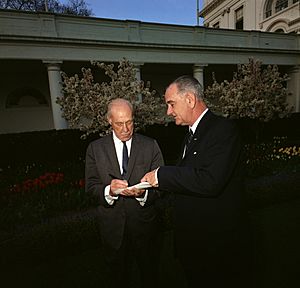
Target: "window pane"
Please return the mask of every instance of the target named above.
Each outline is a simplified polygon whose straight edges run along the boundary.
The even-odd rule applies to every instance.
[[[266,18],[270,17],[272,14],[272,6],[273,0],[269,0],[267,4],[266,3],[265,18]]]
[[[239,9],[235,10],[235,27],[236,29],[240,29],[243,30],[243,7],[242,5]]]
[[[239,20],[243,18],[243,6],[239,8],[235,11],[236,20]]]
[[[215,22],[217,23],[213,24],[213,28],[219,28],[220,26],[219,27],[219,22]]]
[[[288,7],[288,0],[277,0],[276,3],[275,8],[275,12],[277,12],[284,9]]]

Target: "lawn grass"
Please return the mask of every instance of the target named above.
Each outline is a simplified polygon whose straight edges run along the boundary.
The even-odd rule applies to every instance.
[[[299,274],[300,260],[300,251],[299,247],[300,239],[300,199],[282,203],[278,203],[271,206],[251,211],[251,217],[254,229],[254,269],[255,273],[254,277],[255,283],[254,287],[261,288],[271,287],[278,288],[291,288],[300,286]]]
[[[11,251],[14,258],[3,261],[1,270],[3,287],[49,287],[104,287],[105,280],[102,273],[103,269],[102,253],[96,239],[90,239],[97,234],[88,235],[86,240],[83,234],[80,240],[71,247],[73,229],[69,227],[69,232],[62,237],[51,247],[51,237],[56,238],[48,234],[48,238],[41,238],[43,243],[35,243],[37,238],[31,240],[34,242],[15,241],[13,246],[1,244],[1,255],[8,255]],[[277,203],[267,207],[259,208],[249,211],[249,218],[251,222],[253,242],[253,270],[246,280],[247,284],[252,281],[255,288],[284,288],[299,287],[298,272],[300,265],[300,251],[299,247],[300,239],[300,198],[289,202]],[[161,287],[185,287],[184,277],[180,266],[172,254],[172,231],[166,231],[163,246],[161,272]],[[58,229],[65,229],[64,225]]]
[[[8,265],[0,270],[5,273],[1,281],[5,283],[7,287],[45,287],[43,288],[58,287],[70,288],[79,287],[106,287],[105,283],[107,282],[103,274],[104,266],[101,247],[97,247],[94,242],[91,248],[83,249],[76,247],[69,247],[67,251],[48,251],[46,246],[43,255],[37,256],[32,246],[28,251],[23,251],[19,257],[15,256],[13,261],[9,261]],[[172,232],[168,230],[165,234],[163,246],[161,266],[160,268],[161,274],[161,287],[185,287],[185,280],[180,266],[172,254]],[[30,252],[33,252],[34,257],[30,257]],[[17,250],[21,247],[15,247]]]

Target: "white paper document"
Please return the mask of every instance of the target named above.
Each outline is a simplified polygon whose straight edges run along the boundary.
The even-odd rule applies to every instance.
[[[122,188],[118,189],[115,191],[114,192],[115,194],[119,194],[126,189],[131,189],[135,188],[140,189],[146,189],[152,187],[148,182],[140,182],[142,183],[138,183],[132,186],[126,188]]]

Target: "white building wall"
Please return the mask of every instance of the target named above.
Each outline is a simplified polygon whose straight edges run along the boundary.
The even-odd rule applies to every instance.
[[[278,29],[283,29],[286,33],[297,32],[295,33],[300,33],[300,2],[298,2],[288,7],[288,8],[278,12],[270,17],[263,19],[263,15],[262,15],[260,23],[260,30],[265,31],[275,32]]]
[[[204,2],[203,8],[200,12],[200,16],[204,19],[204,26],[214,27],[215,23],[219,22],[219,27],[227,29],[235,29],[235,12],[239,7],[243,6],[244,22],[244,30],[255,30],[275,32],[278,29],[283,29],[284,33],[289,33],[293,32],[300,33],[300,1],[293,3],[293,0],[289,0],[288,7],[275,13],[275,0],[274,0],[272,15],[265,19],[265,7],[268,0],[210,0]]]
[[[273,0],[272,4],[271,15],[267,17],[265,12],[266,10],[267,3],[272,3],[267,0],[209,0],[204,2],[204,6],[199,15],[204,18],[204,26],[211,27],[215,27],[215,23],[219,22],[219,28],[234,29],[236,28],[236,10],[243,6],[243,30],[254,30],[272,32],[277,32],[282,31],[286,33],[295,33],[300,34],[300,1],[293,3],[293,0],[288,0],[288,7],[276,12],[275,5],[277,0]],[[289,72],[290,81],[288,87],[293,96],[291,99],[288,99],[289,103],[293,105],[295,113],[300,111],[300,101],[299,70],[299,66],[294,66],[298,69],[293,68],[289,70],[298,72]],[[298,64],[295,60],[294,65]]]

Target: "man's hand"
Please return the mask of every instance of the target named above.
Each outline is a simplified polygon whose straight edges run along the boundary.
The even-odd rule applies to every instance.
[[[125,180],[114,179],[111,181],[109,194],[112,196],[116,196],[115,191],[121,188],[127,188],[128,186],[128,182]]]
[[[120,193],[121,195],[126,196],[131,196],[139,198],[140,197],[144,194],[145,190],[146,189],[142,189],[133,188],[129,189],[126,189]]]
[[[141,180],[141,182],[147,182],[153,187],[158,187],[158,183],[155,176],[156,172],[157,169],[154,170],[145,174]]]

